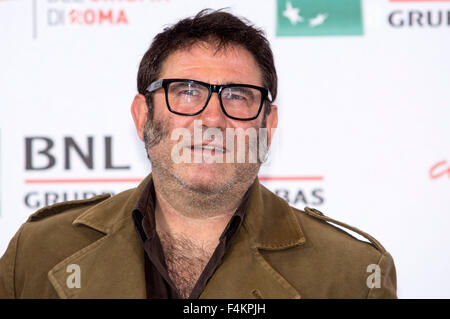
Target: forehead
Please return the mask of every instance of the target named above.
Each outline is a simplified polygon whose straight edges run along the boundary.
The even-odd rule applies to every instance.
[[[237,45],[229,45],[218,50],[217,46],[202,42],[200,42],[189,47],[178,50],[169,55],[163,64],[161,69],[160,78],[184,78],[202,81],[214,84],[241,83],[257,85],[262,87],[262,75],[259,67],[254,57],[248,50],[241,46]]]

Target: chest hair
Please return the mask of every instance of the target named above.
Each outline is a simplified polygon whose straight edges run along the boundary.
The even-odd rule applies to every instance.
[[[200,243],[195,243],[189,239],[181,236],[173,237],[165,233],[158,233],[163,249],[165,257],[165,261],[168,269],[169,276],[176,287],[181,297],[187,299],[190,294],[214,251],[216,245],[208,245]]]

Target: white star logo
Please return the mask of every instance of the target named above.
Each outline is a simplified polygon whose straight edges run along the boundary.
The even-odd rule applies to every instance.
[[[323,24],[326,19],[327,19],[328,15],[326,14],[319,14],[314,18],[310,19],[309,22],[310,27],[314,27]]]
[[[301,9],[292,7],[292,4],[289,0],[286,4],[286,8],[283,13],[283,16],[287,18],[288,18],[291,23],[291,24],[296,25],[298,21],[299,22],[303,22],[304,20],[304,18],[299,15],[299,12],[300,10]]]

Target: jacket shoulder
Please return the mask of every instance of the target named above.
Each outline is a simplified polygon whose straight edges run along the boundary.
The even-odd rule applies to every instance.
[[[304,211],[298,211],[317,220],[329,226],[344,232],[349,236],[355,240],[359,240],[353,236],[347,231],[344,230],[349,230],[363,237],[368,240],[373,247],[374,247],[382,254],[386,253],[386,249],[381,245],[381,243],[372,236],[365,232],[355,227],[351,226],[347,224],[331,218],[325,215],[320,211],[316,209],[308,207],[305,207]],[[337,227],[337,225],[341,227]]]
[[[291,206],[306,240],[303,244],[290,250],[286,250],[281,254],[264,255],[267,259],[273,263],[293,286],[298,288],[304,298],[396,298],[396,273],[393,258],[374,237],[354,227],[328,217],[318,210],[307,207],[302,211]],[[289,264],[285,260],[290,260]]]
[[[48,206],[42,208],[37,211],[28,217],[27,223],[41,220],[73,210],[84,209],[94,206],[103,201],[107,199],[112,195],[109,194],[103,194],[88,199],[68,201],[58,203]]]
[[[0,260],[0,298],[27,298],[31,296],[46,296],[50,298],[55,298],[56,294],[47,277],[48,271],[58,263],[82,248],[87,246],[101,237],[101,233],[91,231],[87,228],[73,227],[72,222],[83,212],[107,199],[111,195],[107,194],[83,200],[67,201],[42,208],[30,215],[28,219],[20,228],[10,242],[4,255]],[[39,291],[39,293],[30,295],[29,291]]]

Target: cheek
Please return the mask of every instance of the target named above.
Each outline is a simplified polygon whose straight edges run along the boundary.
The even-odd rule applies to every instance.
[[[248,130],[255,130],[257,133],[262,126],[262,120],[259,118],[256,119],[251,121],[235,121],[233,128],[237,129],[241,129],[245,131]]]
[[[227,118],[227,127],[230,128],[238,129],[239,128],[245,130],[250,129],[248,128],[253,128],[257,130],[261,127],[262,121],[262,116],[259,116],[257,119],[249,121],[245,121],[233,120],[234,119]]]
[[[195,118],[196,117],[178,115],[173,113],[169,111],[165,104],[158,103],[158,105],[155,104],[154,119],[158,121],[164,122],[165,128],[171,132],[175,129],[180,128],[189,128],[192,124]]]
[[[173,131],[173,129],[182,128],[193,129],[194,125],[194,120],[197,118],[193,116],[185,116],[173,114],[171,113],[168,119],[170,126]]]

